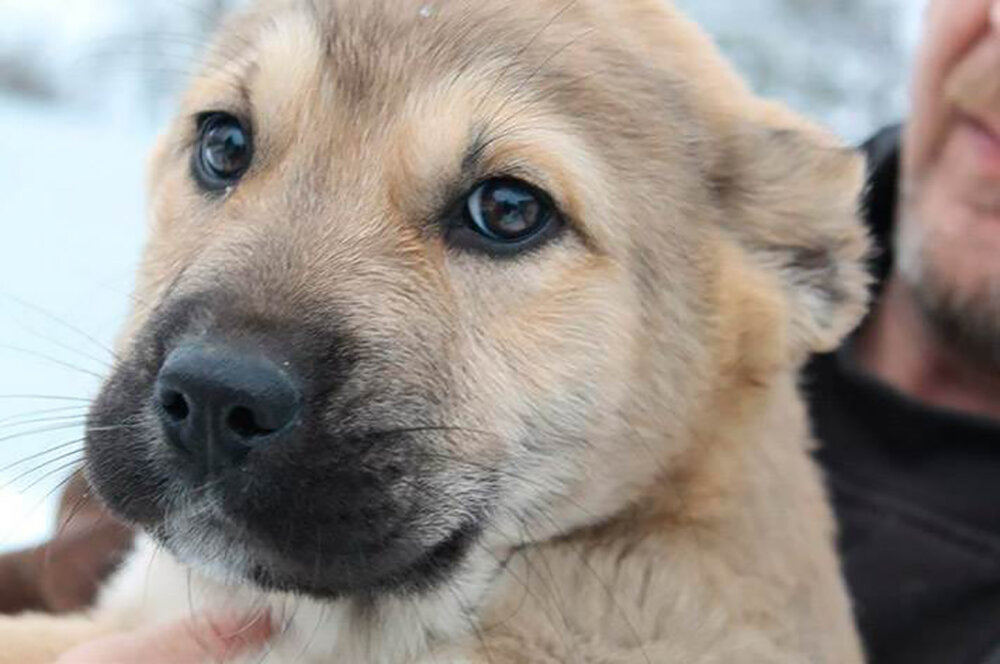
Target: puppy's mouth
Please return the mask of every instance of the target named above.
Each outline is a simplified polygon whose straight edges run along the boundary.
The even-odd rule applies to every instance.
[[[483,530],[481,522],[471,522],[455,528],[434,545],[419,546],[404,536],[378,547],[360,547],[353,552],[341,548],[335,552],[324,552],[320,546],[309,552],[283,550],[262,542],[250,530],[233,525],[230,520],[208,517],[203,513],[190,519],[177,517],[147,529],[154,538],[186,564],[226,584],[249,583],[267,592],[289,593],[327,600],[349,597],[371,597],[381,594],[403,594],[427,591],[446,582],[454,575],[478,540]]]
[[[472,524],[457,529],[441,543],[426,550],[409,564],[374,578],[364,579],[359,575],[351,579],[327,580],[319,573],[305,580],[300,574],[284,569],[281,565],[251,564],[246,573],[247,579],[260,588],[274,592],[291,592],[325,598],[334,598],[351,595],[368,595],[386,592],[414,592],[429,589],[447,580],[460,565],[478,538],[481,528],[477,525]]]

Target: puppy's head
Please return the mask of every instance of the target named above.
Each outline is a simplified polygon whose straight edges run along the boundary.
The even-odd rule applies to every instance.
[[[228,26],[153,159],[151,237],[139,277],[138,304],[123,338],[122,360],[94,406],[88,444],[90,479],[116,512],[144,527],[184,560],[271,588],[328,596],[420,589],[457,575],[467,560],[606,520],[649,493],[675,457],[694,444],[691,432],[713,395],[736,385],[761,385],[842,336],[861,312],[863,236],[854,218],[859,165],[825,136],[751,97],[695,29],[658,0],[514,1],[306,0],[263,3]]]

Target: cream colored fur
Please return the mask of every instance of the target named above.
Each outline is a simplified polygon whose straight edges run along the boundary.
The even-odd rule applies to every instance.
[[[428,176],[454,172],[472,120],[485,108],[517,118],[516,127],[487,151],[492,163],[520,165],[539,178],[580,225],[575,235],[541,257],[497,266],[478,258],[440,255],[417,267],[429,275],[418,293],[443,311],[461,301],[455,369],[468,383],[455,408],[468,421],[501,430],[514,414],[584,386],[586,399],[553,405],[555,430],[586,430],[586,441],[541,474],[526,450],[513,456],[518,480],[481,546],[449,584],[421,598],[384,599],[372,607],[269,594],[229,582],[225,570],[191,569],[143,538],[89,615],[73,618],[24,617],[0,622],[0,663],[34,664],[100,634],[175,619],[195,610],[270,607],[282,629],[265,662],[407,664],[858,664],[862,658],[833,547],[834,527],[819,474],[808,456],[813,442],[796,379],[808,353],[833,348],[860,318],[865,305],[865,237],[855,213],[863,173],[859,159],[824,132],[750,93],[697,28],[660,0],[531,0],[414,2],[405,0],[266,1],[223,31],[210,67],[194,82],[180,118],[160,143],[152,167],[153,234],[139,277],[140,301],[156,302],[197,254],[200,265],[237,266],[235,254],[256,239],[255,229],[209,228],[210,213],[186,181],[187,114],[230,104],[234,79],[250,89],[258,124],[267,127],[266,167],[288,174],[300,162],[332,164],[311,192],[386,192],[383,202],[350,200],[360,219],[387,219],[382,227],[326,228],[322,235],[281,229],[311,262],[307,277],[285,277],[287,293],[339,290],[363,322],[405,336],[361,278],[337,265],[365,265],[379,234],[405,226],[377,210],[419,210]],[[384,15],[404,26],[382,40],[344,41],[373,62],[386,115],[357,116],[328,86],[325,14],[340,16]],[[464,60],[446,77],[410,56],[407,39],[449,43],[463,26],[495,38],[498,54]],[[228,204],[241,211],[293,209],[292,194],[261,179],[235,190]],[[307,119],[322,111],[319,145],[329,146],[317,158],[297,137]],[[507,62],[519,58],[542,73],[505,80]],[[499,452],[471,443],[460,452],[473,461]],[[125,345],[147,316],[139,307],[122,337]],[[503,292],[529,289],[533,297],[507,303]],[[387,285],[412,281],[378,266]],[[481,285],[499,293],[497,301],[480,297]]]

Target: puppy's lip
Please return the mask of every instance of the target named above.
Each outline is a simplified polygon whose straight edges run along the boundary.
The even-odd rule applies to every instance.
[[[350,555],[333,553],[323,559],[297,560],[280,547],[254,541],[253,533],[220,510],[201,509],[198,515],[198,529],[216,543],[210,549],[231,551],[240,554],[232,559],[244,561],[235,567],[217,559],[202,559],[195,549],[187,549],[185,538],[172,530],[167,521],[146,528],[166,549],[172,551],[184,563],[207,572],[222,572],[225,579],[241,578],[267,592],[292,592],[320,599],[336,599],[349,596],[428,588],[448,579],[450,572],[462,562],[470,548],[475,545],[485,528],[484,522],[471,520],[449,532],[436,544],[408,553],[400,553],[399,546],[405,546],[406,539],[398,536],[377,549],[359,550]]]
[[[255,585],[266,591],[301,593],[322,599],[334,599],[354,595],[368,595],[381,592],[405,591],[433,586],[437,582],[446,582],[450,572],[462,562],[470,548],[474,545],[482,531],[481,524],[470,523],[455,530],[439,544],[426,550],[409,563],[360,582],[355,578],[341,581],[317,578],[315,570],[300,575],[277,566],[254,562],[246,572],[245,577]]]

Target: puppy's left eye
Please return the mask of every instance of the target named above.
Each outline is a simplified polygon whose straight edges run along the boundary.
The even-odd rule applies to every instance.
[[[215,113],[204,116],[200,121],[199,136],[193,156],[193,171],[196,179],[203,188],[210,191],[223,190],[236,184],[249,168],[252,157],[252,141],[250,131],[235,117],[225,113]]]
[[[561,226],[561,218],[550,196],[536,187],[515,178],[504,177],[488,180],[476,186],[466,198],[462,226],[450,235],[452,242],[469,248],[480,249],[492,253],[511,253],[537,246]]]

